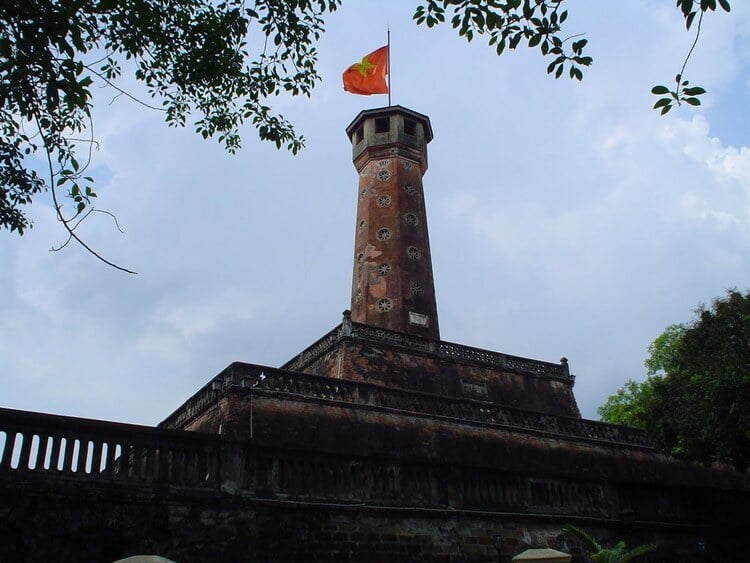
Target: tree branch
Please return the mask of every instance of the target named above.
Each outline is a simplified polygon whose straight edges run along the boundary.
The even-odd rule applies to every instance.
[[[55,174],[53,168],[52,160],[46,137],[42,135],[50,178],[50,189],[58,220],[61,222],[71,238],[81,245],[86,250],[95,257],[104,263],[118,270],[131,274],[136,274],[138,273],[123,267],[103,257],[78,237],[69,223],[62,215],[61,206],[58,201],[54,179]],[[37,128],[42,129],[36,114],[35,117]],[[68,240],[61,248],[68,244]]]

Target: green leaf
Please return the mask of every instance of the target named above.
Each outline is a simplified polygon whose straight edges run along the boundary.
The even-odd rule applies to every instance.
[[[671,103],[671,102],[670,98],[661,98],[654,104],[653,109],[658,109],[656,108],[662,107]]]
[[[731,10],[730,4],[729,4],[728,0],[719,0],[719,4],[726,12],[730,12]]]
[[[684,99],[685,102],[693,106],[697,106],[701,105],[701,101],[697,98],[693,97],[689,97]]]
[[[658,86],[654,86],[651,90],[651,93],[657,95],[661,95],[669,93],[669,89],[666,87],[662,85],[656,85]]]
[[[617,563],[626,563],[635,559],[645,554],[656,550],[657,546],[653,544],[645,544],[632,549],[621,556],[617,561]]]
[[[592,536],[583,530],[574,526],[570,524],[566,524],[562,527],[564,531],[571,533],[583,541],[586,546],[590,551],[595,552],[601,551],[602,547]]]
[[[686,29],[688,29],[689,30],[697,13],[697,12],[694,11],[689,14],[686,19]]]
[[[683,89],[683,93],[687,96],[694,96],[701,95],[706,93],[706,90],[700,87],[690,87],[692,88],[687,88]]]

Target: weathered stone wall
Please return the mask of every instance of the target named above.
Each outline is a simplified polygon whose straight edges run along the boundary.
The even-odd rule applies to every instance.
[[[529,547],[545,546],[559,535],[566,520],[552,516],[544,518],[498,513],[464,513],[448,510],[401,510],[390,508],[327,505],[302,502],[247,499],[226,493],[153,486],[113,486],[76,482],[9,482],[0,478],[0,561],[18,563],[52,561],[59,563],[104,563],[136,554],[159,554],[180,563],[317,561],[324,562],[498,562],[493,536],[502,535],[501,563]],[[692,529],[663,529],[633,525],[604,526],[599,522],[571,519],[606,543],[624,539],[631,545],[654,541],[661,549],[642,561],[667,563],[711,561],[727,563],[744,562],[740,537]],[[574,539],[568,537],[569,547],[577,546]]]
[[[261,445],[345,455],[374,456],[434,465],[449,464],[506,472],[517,472],[530,476],[579,480],[600,480],[612,483],[633,483],[640,486],[653,485],[666,489],[670,486],[687,487],[709,487],[732,490],[746,486],[742,475],[728,470],[715,470],[696,464],[687,464],[657,453],[649,447],[606,440],[454,418],[367,405],[354,407],[348,403],[245,388],[228,390],[218,400],[215,409],[205,411],[188,429],[201,431],[221,425],[224,435]]]
[[[468,363],[460,363],[378,345],[356,342],[348,342],[324,355],[304,371],[308,373],[377,384],[392,388],[399,388],[452,397],[464,397],[488,401],[509,407],[560,416],[581,417],[570,384],[561,380],[531,376]]]
[[[499,451],[489,465],[478,461],[481,457],[457,457],[451,460],[424,459],[406,453],[370,455],[325,451],[332,442],[291,448],[262,443],[265,430],[248,440],[0,409],[0,561],[109,561],[138,553],[154,553],[183,561],[495,561],[492,535],[503,536],[502,561],[530,546],[537,547],[556,537],[565,522],[576,523],[604,540],[627,539],[633,543],[656,542],[662,549],[651,561],[741,561],[746,517],[750,503],[742,475],[683,469],[673,463],[673,486],[662,473],[638,476],[585,474],[571,468],[567,477],[522,466],[522,450]],[[280,397],[255,397],[260,418],[268,423],[270,412],[279,412]],[[321,403],[285,400],[293,407],[312,413]],[[708,478],[703,485],[685,481],[686,475],[697,481]],[[647,474],[658,466],[642,465]],[[340,428],[336,436],[341,440],[347,433]],[[646,451],[631,445],[632,452]]]

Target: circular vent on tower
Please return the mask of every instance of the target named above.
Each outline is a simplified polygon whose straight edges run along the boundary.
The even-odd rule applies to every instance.
[[[364,199],[365,198],[367,194],[367,190],[366,189],[362,189],[360,192],[360,199]]]
[[[418,248],[411,246],[407,248],[407,256],[411,259],[416,261],[421,260],[422,256],[422,253]]]
[[[362,300],[362,291],[361,289],[357,289],[354,296],[354,302],[356,303],[360,303]]]
[[[417,226],[419,223],[418,216],[413,213],[407,213],[405,216],[406,223],[411,226]]]
[[[380,197],[379,195],[377,202],[378,206],[383,207],[387,207],[390,205],[391,201],[391,197],[388,195],[381,195]]]
[[[413,184],[408,183],[404,185],[404,189],[407,194],[414,194],[416,191],[415,186],[414,188]]]
[[[376,307],[379,312],[386,312],[390,311],[393,307],[393,301],[388,298],[382,298],[377,301]]]
[[[411,292],[415,295],[419,295],[422,294],[423,290],[421,285],[417,282],[413,282],[410,284],[410,288]]]
[[[377,175],[379,180],[384,182],[388,180],[390,177],[390,172],[387,170],[385,170],[384,169],[379,171]]]
[[[386,228],[382,228],[377,231],[376,236],[378,240],[382,241],[386,241],[390,239],[391,237],[391,233],[389,229]]]
[[[390,264],[386,263],[382,263],[378,265],[378,272],[383,276],[387,275],[391,272],[392,268]]]
[[[380,160],[379,162],[378,160],[378,165],[380,168],[384,168],[388,166],[390,162],[389,160]]]
[[[402,165],[405,170],[410,170],[412,167],[412,163],[408,161],[402,161]]]
[[[361,232],[364,230],[366,223],[366,222],[363,218],[358,224],[358,231]]]

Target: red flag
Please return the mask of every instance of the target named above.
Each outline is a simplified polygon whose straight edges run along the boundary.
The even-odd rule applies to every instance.
[[[386,80],[386,75],[388,72],[388,46],[383,46],[362,58],[360,62],[354,64],[345,70],[342,77],[343,79],[344,90],[351,93],[364,95],[388,93],[388,88]]]

